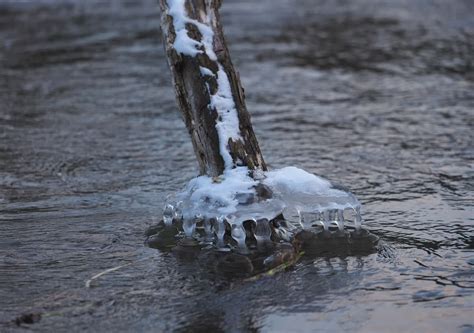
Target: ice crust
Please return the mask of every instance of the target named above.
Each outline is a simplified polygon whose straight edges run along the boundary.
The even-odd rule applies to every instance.
[[[300,223],[305,223],[305,215],[314,214],[314,216],[309,218],[316,219],[327,229],[329,227],[325,223],[325,218],[331,221],[337,222],[338,218],[336,211],[343,211],[347,209],[354,210],[357,216],[360,204],[356,198],[352,193],[334,187],[330,181],[294,167],[286,167],[281,169],[267,172],[264,184],[268,185],[285,203],[286,207],[284,213],[286,219],[294,220],[297,215]],[[332,211],[333,216],[325,217],[324,212]],[[339,220],[343,223],[341,216],[339,216]],[[354,223],[357,228],[359,223]],[[323,214],[323,216],[316,216],[319,214]]]
[[[253,235],[258,243],[270,240],[274,226],[271,221],[282,215],[287,223],[276,231],[276,235],[285,240],[290,240],[295,231],[303,229],[309,230],[322,227],[327,230],[332,227],[336,227],[343,231],[345,223],[351,223],[355,228],[360,228],[362,221],[360,215],[360,204],[353,194],[336,187],[327,180],[295,167],[290,167],[264,172],[254,172],[252,178],[248,167],[238,167],[233,169],[225,170],[223,175],[216,177],[201,176],[191,180],[184,190],[174,195],[166,206],[163,214],[165,224],[182,223],[183,233],[188,237],[195,237],[196,225],[200,225],[208,237],[214,238],[218,247],[225,247],[224,236],[227,229],[235,242],[236,246],[241,252],[245,252],[246,231],[243,222],[251,221]]]
[[[206,176],[201,176],[191,180],[184,191],[177,196],[183,203],[184,216],[199,214],[206,218],[210,218],[222,215],[229,216],[237,212],[238,201],[236,194],[244,195],[255,193],[253,188],[258,183],[248,175],[248,169],[245,167],[239,167],[234,169],[226,170],[222,176],[213,178]]]

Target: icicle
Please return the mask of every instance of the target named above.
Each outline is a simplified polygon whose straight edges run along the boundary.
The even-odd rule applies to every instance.
[[[323,225],[322,218],[322,213],[318,211],[317,210],[314,214],[314,220],[312,224],[310,225],[317,224]]]
[[[191,217],[184,217],[183,220],[183,229],[186,236],[187,237],[192,237],[194,233],[196,226],[196,222],[195,218]]]
[[[355,226],[356,230],[359,230],[361,228],[362,220],[360,212],[360,206],[359,206],[355,208],[355,217],[354,222],[355,220]]]
[[[242,223],[236,223],[235,218],[234,216],[230,216],[226,218],[231,226],[231,235],[233,239],[237,242],[237,245],[239,252],[244,253],[248,253],[248,250],[245,242],[246,238],[246,232],[244,228]]]
[[[181,221],[183,218],[183,214],[182,209],[183,203],[182,201],[178,201],[176,204],[174,211],[173,219],[177,221]]]
[[[337,228],[338,222],[337,209],[331,209],[328,211],[329,215],[329,226],[331,227],[336,226]]]
[[[221,248],[225,247],[225,245],[224,238],[226,229],[224,216],[220,216],[215,220],[214,229],[217,239],[217,245],[216,243],[217,248]]]
[[[348,224],[352,226],[353,223],[355,223],[355,209],[351,208],[347,208],[343,210],[343,215],[347,226],[347,224]]]
[[[329,230],[329,226],[330,222],[329,215],[330,211],[328,210],[327,210],[323,212],[322,217],[322,221],[325,232]]]
[[[206,218],[205,218],[203,222],[203,226],[205,234],[206,234],[206,238],[210,238],[208,237],[212,236],[212,224],[210,219]]]
[[[272,231],[270,227],[268,219],[263,218],[265,219],[253,220],[255,224],[254,234],[257,241],[257,245],[260,246],[270,241]]]
[[[166,204],[164,209],[163,212],[163,222],[164,222],[166,226],[171,226],[171,224],[172,224],[175,211],[174,206],[170,204]]]
[[[344,219],[343,210],[337,210],[337,225],[340,231],[343,231],[344,229]]]
[[[310,220],[305,217],[304,212],[298,210],[299,222],[301,225],[303,229],[310,229],[312,224]]]

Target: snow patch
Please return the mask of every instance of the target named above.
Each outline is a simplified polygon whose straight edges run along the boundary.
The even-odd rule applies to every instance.
[[[239,126],[239,121],[232,94],[229,81],[227,75],[219,63],[219,69],[217,73],[218,89],[215,95],[211,95],[211,107],[216,109],[218,116],[216,127],[218,133],[219,139],[220,153],[224,161],[225,169],[229,169],[233,167],[234,163],[232,157],[229,152],[228,145],[229,138],[235,141],[241,138]]]
[[[186,28],[186,23],[191,23],[191,20],[187,17],[185,7],[185,0],[168,0],[168,13],[173,19],[173,24],[176,36],[173,46],[177,52],[186,55],[193,57],[203,52],[197,48],[203,44],[193,39],[188,36],[188,32]]]
[[[200,71],[202,76],[214,76],[214,73],[208,68],[200,66]]]
[[[271,187],[279,186],[280,187],[285,187],[289,192],[316,193],[329,190],[331,187],[331,183],[327,180],[307,172],[304,170],[294,167],[286,167],[281,169],[266,172],[266,178],[264,182]]]

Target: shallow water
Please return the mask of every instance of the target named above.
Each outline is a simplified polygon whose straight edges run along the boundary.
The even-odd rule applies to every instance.
[[[271,167],[295,165],[350,187],[362,203],[366,227],[381,238],[384,246],[372,255],[328,258],[306,256],[290,271],[251,282],[222,280],[198,261],[144,247],[144,230],[157,222],[166,196],[181,187],[198,172],[192,147],[178,113],[158,29],[159,15],[155,0],[105,2],[97,0],[15,2],[0,0],[0,331],[116,331],[401,332],[472,332],[474,297],[473,139],[474,101],[474,5],[473,1],[325,1],[303,0],[225,1],[222,12],[233,59],[241,75],[254,126],[267,162]],[[42,313],[41,321],[18,328],[13,319],[24,313]],[[97,273],[121,265],[128,265],[94,280],[90,289],[84,283]]]

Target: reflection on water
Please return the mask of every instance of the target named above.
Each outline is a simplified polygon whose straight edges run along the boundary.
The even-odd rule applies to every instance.
[[[384,242],[379,252],[363,256],[327,257],[306,255],[292,270],[254,281],[227,280],[213,273],[212,260],[185,260],[174,252],[145,248],[143,231],[155,224],[167,195],[181,188],[197,171],[191,144],[178,113],[159,36],[157,4],[154,0],[104,2],[95,0],[43,0],[35,2],[0,1],[0,328],[3,332],[15,328],[14,319],[24,313],[42,314],[40,320],[30,326],[41,331],[77,330],[200,331],[386,331],[390,331],[472,332],[474,222],[473,217],[473,89],[474,9],[472,2],[427,0],[378,2],[367,0],[357,2],[300,0],[296,1],[226,1],[222,10],[231,50],[245,87],[249,110],[267,162],[273,167],[295,165],[349,186],[363,204],[367,228]],[[95,280],[92,288],[85,288],[85,281],[103,270],[130,263]]]

